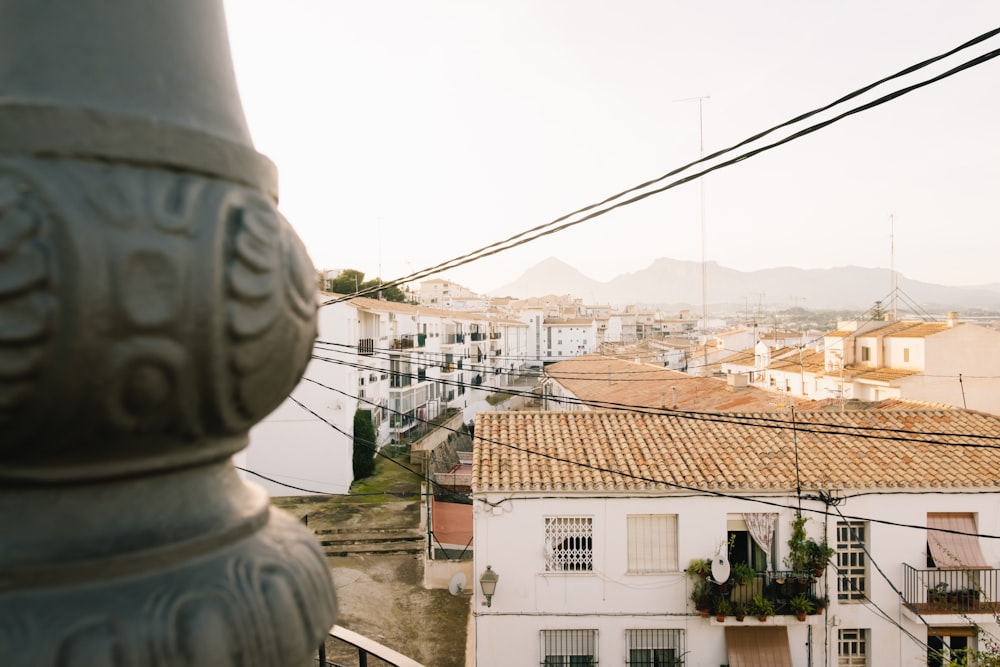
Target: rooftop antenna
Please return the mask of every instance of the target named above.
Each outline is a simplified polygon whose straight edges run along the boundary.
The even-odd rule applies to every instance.
[[[708,323],[707,298],[707,278],[706,245],[705,204],[704,184],[705,176],[698,178],[699,185],[700,207],[701,241],[701,269],[702,291],[702,329],[707,343]],[[703,103],[711,98],[707,95],[681,99],[676,101],[698,101],[699,109],[699,159],[704,158],[703,127]],[[709,375],[707,344],[703,347],[703,362],[702,375]]]
[[[894,266],[894,214],[890,214],[890,261],[891,283],[892,304],[891,307],[891,318],[894,323],[897,319],[898,281],[896,272]]]

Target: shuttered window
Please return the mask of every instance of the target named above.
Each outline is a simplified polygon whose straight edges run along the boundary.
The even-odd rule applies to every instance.
[[[635,574],[674,572],[678,570],[677,542],[677,515],[669,514],[627,515],[627,539],[628,573]]]

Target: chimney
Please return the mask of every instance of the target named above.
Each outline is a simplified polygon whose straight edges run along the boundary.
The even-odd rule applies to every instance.
[[[949,328],[953,328],[957,324],[959,320],[959,313],[956,311],[949,311],[947,314],[947,323]]]

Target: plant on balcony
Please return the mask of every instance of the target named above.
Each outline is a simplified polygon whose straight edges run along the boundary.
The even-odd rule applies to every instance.
[[[741,601],[738,601],[732,604],[732,612],[735,617],[737,621],[742,622],[746,616],[747,610],[747,605]]]
[[[694,584],[691,595],[691,599],[694,603],[696,609],[702,617],[707,618],[710,614],[713,600],[712,587],[710,583],[704,580],[697,580]]]
[[[813,573],[817,577],[822,575],[831,557],[834,555],[835,551],[825,540],[819,543],[811,539],[806,539],[806,549],[809,561],[809,567]]]
[[[701,579],[705,579],[711,571],[711,560],[706,558],[696,558],[691,560],[685,571],[691,578],[700,577]]]
[[[751,566],[745,563],[735,563],[731,565],[730,576],[731,581],[738,585],[747,585],[752,583],[756,577],[756,572]]]
[[[732,610],[729,600],[723,597],[719,597],[715,603],[715,610],[716,620],[720,622],[724,621],[726,616],[730,614]]]
[[[792,609],[795,613],[798,620],[802,621],[806,620],[806,616],[814,611],[816,607],[815,602],[807,596],[803,594],[800,594],[790,599],[789,603]]]
[[[767,617],[775,614],[773,602],[760,595],[756,595],[751,601],[747,612],[757,617],[761,622],[766,621]]]
[[[804,573],[809,570],[810,560],[808,541],[804,526],[808,519],[797,512],[793,521],[791,534],[787,542],[788,552],[784,559],[786,567],[796,573]]]

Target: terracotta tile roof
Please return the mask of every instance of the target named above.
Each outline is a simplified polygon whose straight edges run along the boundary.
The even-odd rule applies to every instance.
[[[944,331],[951,328],[948,323],[934,322],[929,323],[924,322],[922,323],[909,323],[915,326],[891,334],[892,337],[903,338],[917,338],[930,336]],[[961,326],[959,324],[954,326]]]
[[[726,364],[746,366],[752,368],[755,366],[755,351],[752,349],[743,350],[723,358],[718,362],[721,364]]]
[[[921,371],[909,369],[900,369],[885,367],[868,369],[864,368],[857,367],[853,368],[852,378],[857,381],[864,381],[883,382],[890,383],[901,378],[919,374]]]
[[[602,355],[584,355],[573,359],[552,364],[545,368],[546,374],[582,401],[595,407],[607,409],[620,405],[625,409],[633,407],[651,408],[674,407],[674,394],[676,389],[677,408],[684,410],[762,412],[781,410],[793,403],[803,409],[811,403],[809,399],[771,392],[755,387],[747,387],[732,391],[725,378],[699,377],[649,364],[642,364]]]
[[[801,359],[801,370],[805,372],[823,372],[825,369],[825,356],[823,352],[819,352],[808,350],[802,352]],[[800,356],[796,353],[784,357],[774,361],[767,368],[771,370],[788,371],[798,372],[800,369]]]
[[[796,412],[796,430],[793,438],[790,413],[710,414],[681,413],[654,414],[620,411],[562,412],[489,412],[476,415],[472,481],[473,492],[554,491],[663,491],[677,488],[727,491],[770,490],[793,491],[796,487],[796,457],[802,486],[807,489],[922,488],[1000,488],[1000,417],[964,410],[877,410]],[[969,443],[993,445],[989,447],[948,446]]]

